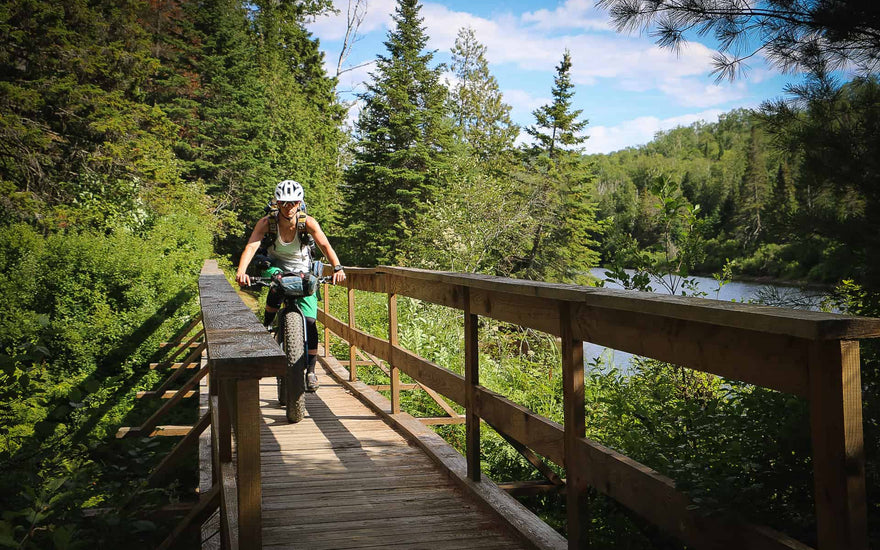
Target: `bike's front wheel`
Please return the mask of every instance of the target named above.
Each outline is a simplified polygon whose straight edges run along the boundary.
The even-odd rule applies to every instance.
[[[284,401],[286,408],[286,416],[289,422],[296,423],[302,420],[305,415],[305,375],[307,358],[306,353],[305,333],[303,317],[298,311],[292,310],[285,313],[283,325],[284,329],[284,349],[287,359],[286,377],[282,386],[284,390]]]

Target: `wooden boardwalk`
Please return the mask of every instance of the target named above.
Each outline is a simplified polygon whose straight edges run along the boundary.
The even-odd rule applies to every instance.
[[[364,548],[484,549],[529,547],[463,492],[419,449],[409,445],[405,439],[319,368],[321,386],[317,393],[307,394],[307,417],[299,424],[288,424],[277,402],[274,378],[263,378],[260,384],[260,403],[263,416],[261,443],[263,502],[263,546],[267,548],[329,549]]]

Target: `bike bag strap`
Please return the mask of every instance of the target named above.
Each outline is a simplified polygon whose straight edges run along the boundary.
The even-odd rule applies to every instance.
[[[285,295],[295,297],[309,296],[315,293],[318,285],[317,277],[310,273],[286,273],[280,277],[281,286],[284,290]]]

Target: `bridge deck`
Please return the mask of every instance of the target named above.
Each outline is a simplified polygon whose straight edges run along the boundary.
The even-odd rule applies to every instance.
[[[267,548],[341,549],[346,548],[482,548],[524,548],[524,543],[468,497],[428,458],[325,373],[319,373],[322,385],[316,393],[307,395],[307,417],[297,425],[288,424],[277,402],[274,378],[263,378],[260,388],[262,424],[263,545]]]

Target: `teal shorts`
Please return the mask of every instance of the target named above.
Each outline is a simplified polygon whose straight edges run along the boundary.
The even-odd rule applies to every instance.
[[[295,298],[296,303],[304,317],[311,318],[316,318],[317,316],[318,302],[317,293],[307,296]]]

